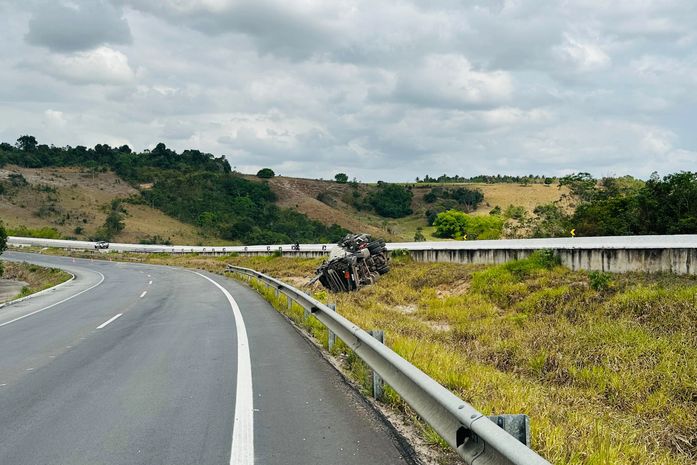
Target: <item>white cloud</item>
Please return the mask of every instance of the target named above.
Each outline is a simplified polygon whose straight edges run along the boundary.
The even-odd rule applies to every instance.
[[[493,105],[506,101],[511,97],[513,90],[512,78],[509,73],[500,70],[490,71],[475,70],[470,62],[464,56],[453,54],[435,54],[427,56],[415,69],[407,69],[399,75],[396,93],[398,97],[404,97],[428,105],[447,106]]]
[[[611,57],[603,50],[599,44],[592,43],[591,41],[574,38],[569,34],[565,34],[565,38],[564,43],[556,47],[555,51],[562,62],[562,66],[565,64],[571,64],[579,71],[585,72],[601,70],[611,64]]]
[[[135,81],[136,74],[129,65],[127,56],[122,52],[106,47],[100,47],[93,50],[81,52],[69,55],[57,55],[50,58],[46,64],[41,64],[50,75],[73,84],[126,84]]]
[[[45,120],[47,124],[54,126],[63,127],[66,125],[67,121],[65,116],[63,112],[51,109],[47,109],[44,113]]]

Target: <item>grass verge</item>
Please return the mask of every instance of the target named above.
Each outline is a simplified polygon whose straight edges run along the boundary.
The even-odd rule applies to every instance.
[[[57,285],[70,279],[71,275],[65,271],[55,268],[48,268],[24,262],[17,262],[3,261],[2,265],[4,269],[3,279],[9,279],[18,281],[22,281],[27,283],[18,294],[9,300],[25,297]]]

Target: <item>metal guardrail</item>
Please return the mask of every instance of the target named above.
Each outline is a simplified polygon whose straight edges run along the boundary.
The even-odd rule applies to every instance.
[[[308,311],[337,336],[389,385],[470,465],[550,465],[548,462],[481,413],[374,338],[368,333],[327,306],[301,291],[281,281],[251,269],[228,265],[227,270],[245,276],[256,278],[282,293]]]

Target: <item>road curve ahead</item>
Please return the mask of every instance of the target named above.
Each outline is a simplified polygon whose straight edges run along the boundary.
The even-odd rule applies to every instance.
[[[169,465],[248,464],[403,464],[412,462],[404,445],[322,357],[284,319],[253,291],[225,277],[174,268],[6,252],[2,258],[64,268],[77,278],[55,291],[0,309],[0,464],[31,465],[165,464]]]

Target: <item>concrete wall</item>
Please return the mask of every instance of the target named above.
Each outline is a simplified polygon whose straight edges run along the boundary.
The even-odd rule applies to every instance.
[[[678,274],[697,274],[697,249],[687,248],[666,249],[649,248],[645,249],[553,249],[560,256],[562,265],[574,270],[593,270],[609,272],[628,272],[632,271],[649,272],[670,272]],[[530,249],[485,249],[471,250],[423,250],[410,252],[413,259],[420,262],[441,262],[471,264],[499,264],[514,260],[528,257],[534,251]]]

